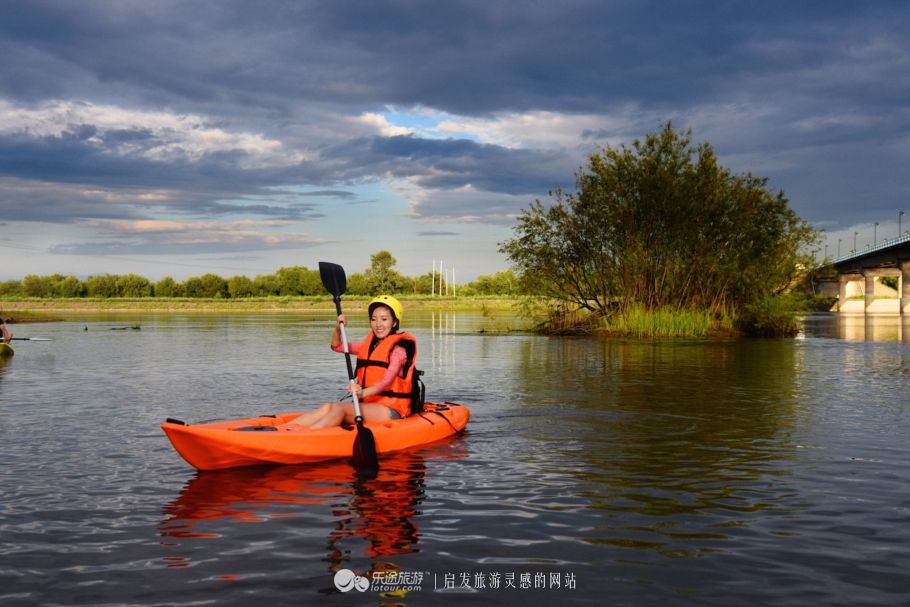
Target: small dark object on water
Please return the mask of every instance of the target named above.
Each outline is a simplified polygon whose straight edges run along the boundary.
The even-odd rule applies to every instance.
[[[138,324],[130,327],[111,327],[110,330],[126,330],[130,329],[135,330],[141,330],[141,328]]]

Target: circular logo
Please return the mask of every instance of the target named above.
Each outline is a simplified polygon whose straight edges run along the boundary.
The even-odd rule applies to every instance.
[[[342,592],[347,592],[355,588],[362,593],[370,588],[370,582],[368,578],[363,576],[358,575],[350,569],[340,569],[334,576],[334,582],[337,588]]]

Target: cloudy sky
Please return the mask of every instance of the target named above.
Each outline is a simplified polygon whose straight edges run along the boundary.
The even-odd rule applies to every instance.
[[[575,172],[598,146],[629,144],[667,121],[692,130],[694,142],[710,141],[724,167],[769,178],[771,187],[784,190],[797,214],[827,232],[828,256],[897,235],[899,211],[910,209],[910,2],[682,1],[330,1],[5,0],[0,9],[0,280],[55,272],[78,275],[135,272],[150,278],[271,273],[280,267],[334,261],[355,272],[367,268],[371,253],[389,249],[408,276],[426,272],[441,258],[461,282],[509,267],[496,245],[510,236],[515,216],[555,187],[573,188]]]

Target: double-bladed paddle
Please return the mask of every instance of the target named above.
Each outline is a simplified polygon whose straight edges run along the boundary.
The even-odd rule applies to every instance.
[[[353,451],[353,459],[355,464],[360,471],[368,475],[374,475],[378,472],[379,466],[374,436],[371,430],[365,427],[358,397],[356,391],[352,390],[357,435],[355,441]],[[319,268],[322,281],[327,291],[332,294],[338,316],[342,315],[341,296],[346,290],[346,276],[343,268],[339,265],[327,262],[319,262]],[[349,379],[352,386],[356,385],[356,378],[349,350],[344,323],[340,323],[340,331]]]

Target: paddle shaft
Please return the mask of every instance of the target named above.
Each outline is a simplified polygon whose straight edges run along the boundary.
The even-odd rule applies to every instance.
[[[32,341],[51,341],[51,339],[49,338],[39,338],[19,337],[14,337],[10,338],[13,340]]]
[[[345,329],[345,323],[339,323],[340,332],[350,383],[353,388],[356,384],[356,378],[352,361]],[[352,389],[351,393],[353,400],[355,415],[355,421],[360,425],[363,419],[356,391]],[[337,315],[342,316],[341,300],[340,297],[335,297],[334,300],[336,307]]]
[[[354,443],[353,460],[358,469],[358,473],[365,478],[375,478],[379,468],[377,451],[374,437],[371,430],[365,427],[358,397],[355,388],[356,378],[351,359],[344,323],[339,323],[339,331],[342,341],[351,388],[351,392],[353,400],[357,435]],[[325,288],[332,294],[338,316],[342,316],[341,296],[346,290],[346,277],[343,269],[340,265],[327,262],[319,262],[320,275]]]

